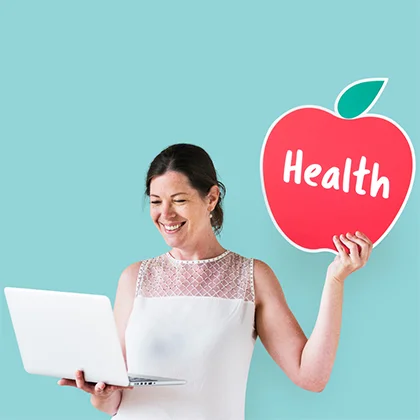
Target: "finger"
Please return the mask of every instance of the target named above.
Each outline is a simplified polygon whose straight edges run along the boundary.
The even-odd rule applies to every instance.
[[[75,374],[75,378],[76,384],[78,388],[82,388],[84,384],[84,376],[83,371],[77,370]]]
[[[336,248],[341,258],[345,259],[349,257],[348,256],[339,239],[338,236],[334,235],[333,237],[333,241]]]
[[[94,390],[95,385],[91,383],[86,382],[84,378],[84,374],[83,371],[78,370],[77,372],[76,370],[76,380],[75,378],[77,388],[93,394]]]
[[[364,240],[368,243],[368,255],[367,253],[366,262],[369,258],[373,248],[373,244],[371,240],[363,233],[359,231],[356,231],[355,233],[357,237],[358,237]]]
[[[110,389],[112,391],[120,390],[122,391],[128,389],[132,389],[135,387],[131,386],[123,386],[111,385],[107,385],[107,389]]]
[[[363,233],[359,231],[356,231],[355,234],[357,237],[363,240],[368,243],[368,245],[372,247],[373,245],[373,244],[369,238]]]
[[[76,382],[77,381],[73,380],[62,378],[57,383],[58,385],[63,386],[70,386],[77,387]]]
[[[363,262],[366,262],[369,256],[370,252],[370,247],[368,243],[363,239],[351,234],[352,233],[347,233],[346,236],[348,239],[356,243],[360,246],[360,257],[362,258]]]
[[[105,383],[101,382],[100,382],[95,385],[94,390],[95,393],[100,395],[101,394],[105,391],[106,387],[107,388]],[[108,388],[110,388],[109,386]],[[107,390],[108,392],[108,389]]]
[[[340,235],[340,239],[343,244],[347,246],[347,247],[350,251],[350,256],[352,259],[353,260],[357,260],[361,258],[359,254],[358,246],[357,243],[354,242],[350,240],[343,235]]]

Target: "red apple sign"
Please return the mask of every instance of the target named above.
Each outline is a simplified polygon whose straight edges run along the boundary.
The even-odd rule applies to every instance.
[[[335,112],[318,106],[302,106],[287,111],[274,122],[267,132],[261,154],[261,176],[263,192],[269,213],[277,229],[291,244],[304,251],[313,252],[327,251],[337,253],[332,237],[342,233],[362,231],[371,239],[375,246],[382,241],[398,219],[409,197],[415,174],[415,160],[413,146],[406,132],[395,122],[384,116],[367,114],[382,92],[388,79],[375,78],[359,80],[346,87],[339,95],[335,103]]]

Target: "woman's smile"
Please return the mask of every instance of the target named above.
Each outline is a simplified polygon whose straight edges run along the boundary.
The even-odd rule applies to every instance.
[[[180,231],[183,226],[184,226],[186,222],[180,222],[178,223],[174,223],[168,224],[160,223],[161,226],[163,226],[164,230],[167,234],[174,234]]]

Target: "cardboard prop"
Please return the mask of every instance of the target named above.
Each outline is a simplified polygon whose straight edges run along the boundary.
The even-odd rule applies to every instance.
[[[415,173],[415,159],[412,143],[403,128],[389,118],[381,115],[367,114],[379,97],[386,85],[388,78],[361,79],[346,87],[339,95],[335,103],[334,112],[319,106],[308,105],[291,109],[279,117],[268,130],[261,152],[261,181],[267,209],[277,229],[292,245],[304,251],[315,252],[327,251],[337,253],[332,236],[360,230],[371,239],[375,246],[379,244],[392,228],[400,215],[410,195]]]

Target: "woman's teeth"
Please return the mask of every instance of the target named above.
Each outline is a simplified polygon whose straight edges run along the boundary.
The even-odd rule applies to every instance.
[[[172,232],[178,230],[183,224],[184,223],[180,223],[180,224],[169,226],[164,225],[165,229],[166,230],[170,232]]]

